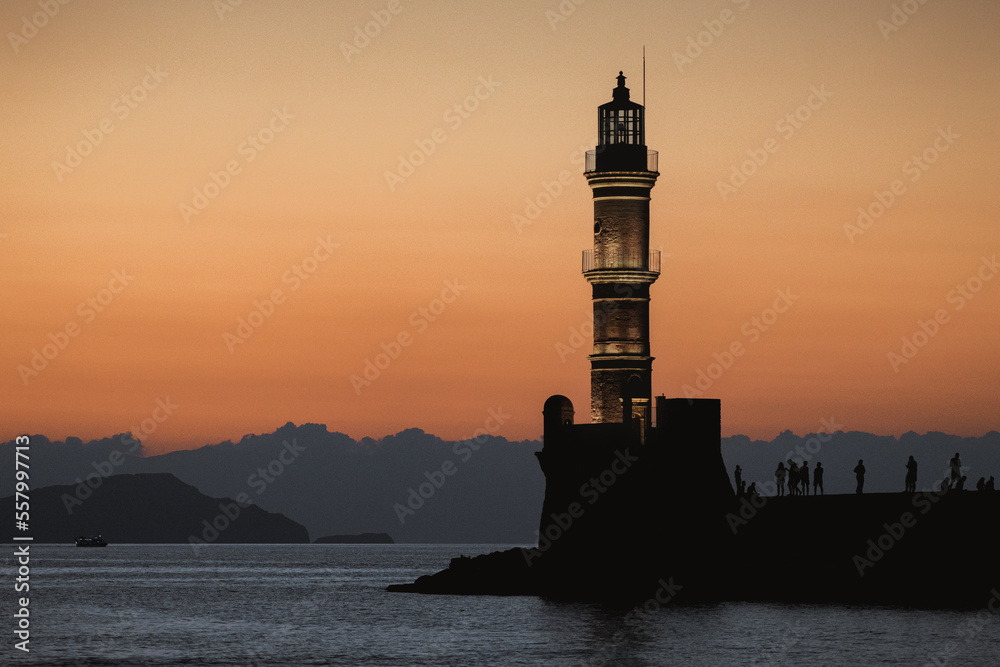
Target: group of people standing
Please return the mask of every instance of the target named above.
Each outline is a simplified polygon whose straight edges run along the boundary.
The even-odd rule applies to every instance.
[[[803,461],[801,466],[789,458],[787,469],[784,462],[779,462],[774,473],[778,496],[784,496],[787,483],[789,496],[809,495],[810,473],[808,461]],[[941,483],[941,491],[955,490],[963,491],[967,477],[961,474],[962,463],[958,451],[949,462],[950,476],[944,478]],[[905,492],[916,493],[918,465],[912,454],[906,462]],[[742,478],[742,468],[737,464],[734,474],[738,496],[757,495],[756,483],[752,483],[748,490]],[[823,494],[823,480],[824,470],[818,461],[812,472],[813,495]],[[866,469],[861,458],[853,471],[856,477],[856,494],[863,494]],[[982,476],[975,486],[978,491],[995,491],[995,480],[992,475],[988,481]]]
[[[810,471],[807,462],[803,462],[802,466],[798,466],[792,459],[788,460],[789,468],[785,468],[784,463],[779,462],[775,475],[777,486],[777,496],[784,496],[786,480],[789,488],[789,495],[809,495],[810,479]],[[742,478],[742,468],[737,464],[734,473],[737,495],[742,496],[748,495],[753,496],[758,495],[756,483],[752,483],[748,489]],[[812,474],[813,495],[824,494],[823,483],[824,470],[821,462],[817,462]]]
[[[804,460],[801,466],[789,458],[787,470],[783,461],[779,462],[775,474],[778,496],[784,496],[786,481],[788,486],[789,496],[809,495],[810,477],[808,462]],[[823,494],[823,477],[824,471],[821,462],[817,462],[812,475],[813,495]]]

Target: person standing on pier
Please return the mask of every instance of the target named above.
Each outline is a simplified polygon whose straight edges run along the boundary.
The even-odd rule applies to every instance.
[[[907,472],[905,480],[906,488],[906,492],[914,493],[916,485],[918,465],[913,456],[911,454],[906,464]]]
[[[799,495],[799,489],[800,477],[798,465],[790,459],[788,459],[788,479],[789,495],[794,496]]]

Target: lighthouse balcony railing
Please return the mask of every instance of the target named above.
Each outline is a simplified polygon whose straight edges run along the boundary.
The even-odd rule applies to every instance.
[[[602,171],[642,171],[641,156],[638,162],[630,150],[628,155],[616,155],[618,145],[613,144],[587,151],[585,155],[585,173],[598,171],[599,156]],[[658,172],[658,152],[646,149],[645,170],[651,172]]]
[[[647,254],[629,250],[611,250],[607,249],[598,254],[592,249],[583,250],[582,261],[582,271],[585,273],[598,270],[640,270],[660,274],[660,264],[661,254],[659,250],[649,250]]]

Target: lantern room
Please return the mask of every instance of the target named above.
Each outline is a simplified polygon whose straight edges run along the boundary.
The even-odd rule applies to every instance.
[[[617,86],[613,91],[613,100],[599,107],[599,146],[618,144],[625,144],[645,147],[643,112],[643,106],[629,100],[629,90],[625,85],[626,78],[620,70],[617,80]]]
[[[587,171],[656,171],[655,164],[650,168],[645,144],[644,121],[644,106],[629,100],[629,90],[625,85],[626,76],[620,71],[617,77],[617,86],[613,91],[613,100],[598,107],[598,144],[592,158],[588,155]]]

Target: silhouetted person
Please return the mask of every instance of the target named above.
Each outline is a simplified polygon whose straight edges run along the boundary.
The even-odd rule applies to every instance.
[[[790,459],[788,461],[789,466],[788,471],[788,477],[789,495],[794,496],[799,495],[799,487],[800,477],[798,465]]]
[[[758,497],[758,493],[755,482],[750,485],[747,491],[748,494],[752,501]]]
[[[905,480],[906,488],[906,492],[915,492],[917,477],[918,464],[911,454],[906,464],[907,472]]]
[[[967,479],[967,477],[966,476],[962,476],[957,483],[956,488],[956,490],[960,491],[964,491],[964,486]]]
[[[735,483],[738,494],[741,488],[742,480],[742,470],[740,465],[736,465],[734,472]]]
[[[949,480],[950,479],[946,478],[941,481],[941,488],[940,490],[942,494],[946,493],[951,489],[950,485]]]
[[[859,495],[863,493],[864,479],[865,474],[866,470],[863,464],[863,460],[859,460],[858,465],[854,468],[854,472],[856,476],[857,483],[856,492]]]
[[[986,483],[985,490],[990,492],[995,491],[995,481],[993,476],[992,475]]]
[[[813,473],[813,477],[814,495],[816,495],[818,490],[820,494],[824,494],[823,483],[823,474],[824,470],[822,467],[821,462],[817,462],[816,467]]]
[[[741,498],[742,497],[746,495],[746,482],[741,480],[739,484],[739,487],[738,494]]]
[[[808,463],[804,462],[800,469],[800,480],[802,492],[805,496],[809,495],[809,488],[810,476],[809,472]]]
[[[976,485],[977,491],[985,491],[986,489],[986,482],[985,477],[981,477],[978,481]]]
[[[775,476],[777,487],[777,495],[780,497],[784,495],[786,472],[784,465],[784,463],[779,461],[778,466],[775,472]]]
[[[950,460],[951,478],[951,486],[955,486],[958,482],[961,476],[961,462],[958,451],[956,452],[954,457]]]

